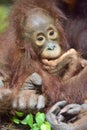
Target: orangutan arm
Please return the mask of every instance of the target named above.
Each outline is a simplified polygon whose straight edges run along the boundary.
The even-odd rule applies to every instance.
[[[56,75],[64,80],[66,80],[74,76],[75,75],[83,68],[87,65],[87,61],[83,59],[79,56],[78,51],[77,53],[74,49],[70,49],[57,59],[56,60],[52,60],[48,61],[47,59],[42,60],[43,66],[48,72],[54,75]]]
[[[0,88],[0,113],[6,112],[6,111],[14,109],[15,110],[19,110],[24,111],[25,109],[29,112],[32,108],[32,110],[35,109],[41,109],[45,107],[45,97],[42,95],[36,93],[37,91],[35,90],[35,86],[40,87],[42,84],[42,80],[40,76],[36,73],[31,74],[33,75],[28,76],[24,83],[23,82],[23,87],[22,85],[21,89],[18,90],[18,88],[12,89],[7,88],[3,87]]]

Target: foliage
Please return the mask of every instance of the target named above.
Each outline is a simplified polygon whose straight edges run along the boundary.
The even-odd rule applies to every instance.
[[[7,18],[9,10],[9,7],[7,6],[0,5],[0,32],[4,32],[7,26],[8,26],[8,22]]]
[[[35,116],[34,116],[31,114],[25,115],[27,116],[23,119],[20,119],[20,117],[24,116],[24,113],[20,112],[16,112],[16,114],[13,118],[12,121],[16,124],[20,124],[29,126],[30,130],[51,130],[51,126],[50,126],[49,122],[46,121],[45,114],[43,113],[37,112]]]
[[[8,5],[11,4],[13,2],[13,0],[0,0],[0,4]],[[15,1],[15,0],[14,0]]]

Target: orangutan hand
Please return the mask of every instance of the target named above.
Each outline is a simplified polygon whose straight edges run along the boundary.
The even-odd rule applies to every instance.
[[[62,78],[62,79],[66,80],[73,76],[77,73],[84,67],[87,65],[87,61],[82,59],[77,52],[77,51],[74,50],[76,49],[71,49],[69,50],[62,55],[62,56],[55,60],[48,60],[46,59],[42,60],[43,65],[44,69],[45,69],[50,73]]]
[[[34,74],[29,75],[25,80],[22,86],[22,89],[15,98],[12,104],[13,108],[16,109],[20,110],[31,109],[41,109],[45,107],[45,103],[46,101],[44,96],[40,94],[37,94],[37,90],[39,86],[39,90],[42,86],[42,80],[41,76],[37,73],[32,73]]]
[[[45,107],[45,103],[46,101],[44,96],[42,95],[36,94],[36,91],[34,90],[21,90],[18,94],[14,99],[12,103],[12,108],[15,109],[23,111],[28,110],[28,113],[31,109],[32,110],[38,109],[39,110]]]
[[[41,88],[42,84],[42,80],[41,76],[37,73],[36,72],[32,74],[27,77],[24,82],[22,88],[24,90],[29,90],[27,89],[32,90],[36,88],[34,87],[39,87],[40,86]]]
[[[53,130],[87,130],[87,104],[81,104],[83,105],[76,104],[72,104],[66,105],[66,101],[62,101],[57,103],[47,112],[46,117],[46,119],[51,123],[52,129]]]

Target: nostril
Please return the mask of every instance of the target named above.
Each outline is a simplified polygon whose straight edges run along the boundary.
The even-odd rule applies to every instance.
[[[52,50],[52,48],[47,48],[47,50]]]
[[[54,44],[53,49],[55,49],[55,45]]]
[[[54,50],[55,49],[55,45],[51,46],[50,46],[46,49],[49,50]]]

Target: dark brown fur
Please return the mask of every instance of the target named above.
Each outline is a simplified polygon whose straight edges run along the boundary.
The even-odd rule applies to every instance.
[[[81,52],[82,56],[87,59],[87,1],[85,0],[54,0],[55,6],[56,6],[62,10],[68,19],[66,23],[64,25],[65,30],[68,42],[70,46],[70,47],[74,48],[78,51]]]

